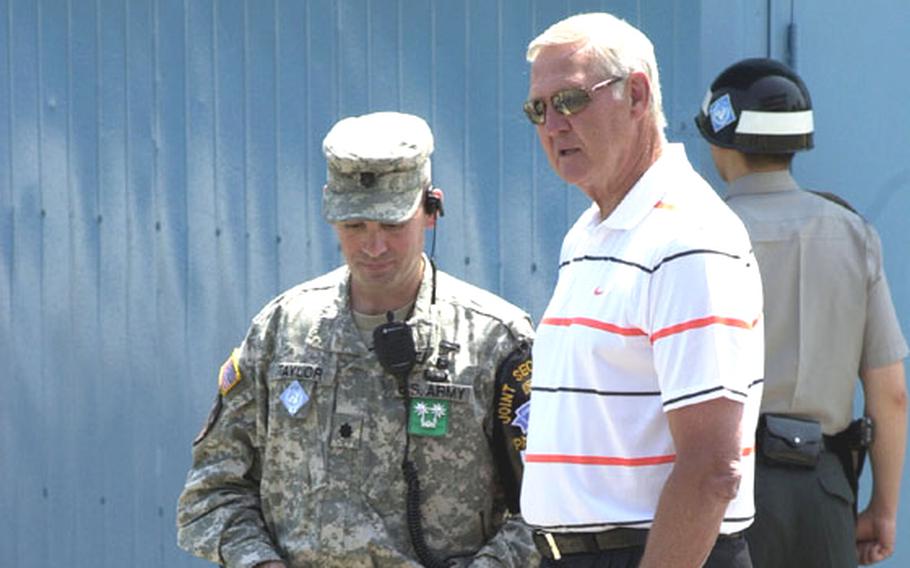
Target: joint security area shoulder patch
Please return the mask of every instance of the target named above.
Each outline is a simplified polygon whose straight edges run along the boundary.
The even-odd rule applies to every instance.
[[[493,444],[494,460],[502,480],[508,508],[513,513],[520,513],[520,487],[523,474],[523,455],[527,442],[527,422],[530,409],[532,370],[531,347],[529,343],[523,342],[504,359],[497,370],[495,377],[494,406],[496,421],[493,428]]]
[[[238,351],[236,348],[226,362],[222,365],[219,373],[218,382],[219,391],[222,396],[226,395],[233,388],[241,381],[242,377],[238,361]]]

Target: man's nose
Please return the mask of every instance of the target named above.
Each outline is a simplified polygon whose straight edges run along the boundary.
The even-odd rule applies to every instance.
[[[547,105],[545,112],[545,121],[542,127],[549,133],[561,132],[569,129],[569,122],[568,117],[554,109],[552,105]]]
[[[378,230],[374,231],[369,231],[365,238],[363,245],[363,249],[366,254],[372,257],[377,257],[382,255],[387,249],[386,238],[382,231]]]

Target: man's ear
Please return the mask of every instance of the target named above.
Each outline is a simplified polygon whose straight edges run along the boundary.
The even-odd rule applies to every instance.
[[[432,198],[435,202],[435,204],[432,211],[428,211],[426,228],[431,228],[435,227],[438,217],[443,215],[443,206],[444,194],[442,189],[433,187],[428,190],[428,197]]]
[[[629,74],[627,81],[629,85],[628,88],[633,118],[638,118],[646,115],[649,111],[651,100],[651,89],[649,80],[646,74],[640,71],[636,71]]]

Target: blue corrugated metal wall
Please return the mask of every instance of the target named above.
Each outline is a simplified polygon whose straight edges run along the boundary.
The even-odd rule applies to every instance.
[[[586,203],[582,195],[553,176],[519,108],[528,87],[523,47],[543,27],[569,13],[606,8],[640,26],[656,42],[672,139],[684,141],[705,175],[717,181],[691,120],[710,78],[734,59],[754,55],[787,56],[787,25],[798,23],[797,65],[814,91],[819,149],[798,160],[798,171],[806,182],[844,194],[880,227],[899,314],[910,322],[910,277],[905,254],[909,239],[901,219],[910,211],[907,162],[910,82],[905,75],[910,6],[897,0],[813,3],[796,0],[335,0],[0,0],[0,374],[0,564],[23,566],[197,566],[174,545],[174,507],[189,461],[190,440],[201,425],[214,391],[215,368],[242,336],[251,315],[274,293],[337,265],[341,256],[319,213],[324,167],[320,146],[326,130],[339,116],[396,108],[427,117],[437,136],[433,177],[446,191],[446,214],[439,232],[438,257],[443,269],[501,293],[539,317],[555,277],[555,261],[563,231]],[[910,564],[910,544],[902,543],[890,565]],[[910,526],[906,498],[900,525]],[[848,27],[852,40],[837,37]]]

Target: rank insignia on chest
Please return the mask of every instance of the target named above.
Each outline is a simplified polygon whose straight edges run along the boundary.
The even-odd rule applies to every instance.
[[[438,437],[446,435],[448,430],[448,422],[450,411],[450,402],[446,400],[416,398],[411,400],[409,412],[408,427],[408,432],[413,435]]]

